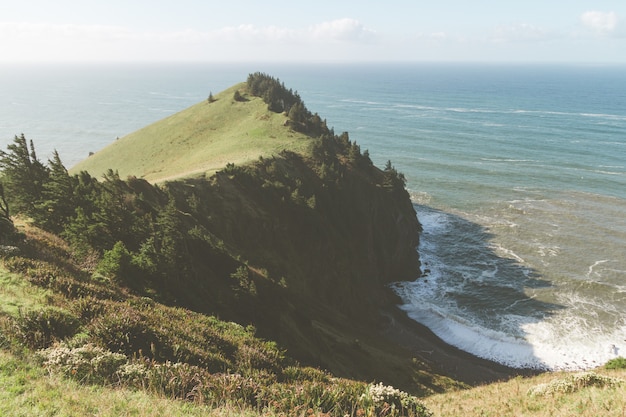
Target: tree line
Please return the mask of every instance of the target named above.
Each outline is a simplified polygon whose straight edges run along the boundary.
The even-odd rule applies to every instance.
[[[293,129],[310,135],[316,137],[326,134],[333,134],[332,130],[327,127],[326,122],[317,113],[313,113],[308,110],[297,91],[291,89],[287,89],[284,84],[280,80],[262,72],[256,72],[249,75],[247,81],[248,92],[252,95],[262,98],[267,105],[269,110],[278,113],[284,113],[288,116],[289,124]]]
[[[209,260],[208,252],[227,270],[235,270],[238,266],[221,255],[220,239],[213,235],[204,219],[213,216],[204,205],[205,196],[183,192],[171,184],[155,185],[136,177],[122,179],[116,171],[110,170],[99,180],[85,171],[70,175],[57,152],[45,163],[38,158],[34,144],[23,135],[16,136],[6,151],[0,150],[0,245],[9,245],[19,240],[12,219],[16,214],[31,219],[38,226],[63,238],[72,247],[74,256],[110,277],[124,281],[130,286],[147,283],[174,288],[180,279],[197,274],[198,259]],[[317,114],[311,114],[297,93],[287,89],[280,81],[260,72],[248,76],[249,93],[263,97],[271,109],[287,112],[293,125],[305,130],[313,139],[311,159],[317,176],[328,185],[339,184],[350,166],[363,172],[375,172],[367,151],[362,153],[360,147],[346,133],[336,135]],[[249,167],[226,166],[222,173],[241,183],[248,182],[266,194],[272,190],[278,200],[315,207],[316,196],[302,180],[279,175],[277,169],[267,169],[268,162],[260,161]],[[404,191],[404,178],[390,163],[382,173],[384,180],[382,185],[390,190]]]

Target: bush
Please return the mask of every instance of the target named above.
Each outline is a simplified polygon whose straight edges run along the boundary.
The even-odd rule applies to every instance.
[[[104,384],[116,382],[118,381],[117,375],[121,366],[128,362],[126,356],[118,353],[113,353],[96,346],[89,344],[75,348],[70,348],[62,345],[49,348],[39,352],[39,356],[43,359],[43,365],[48,368],[58,371],[69,377],[88,383],[97,383]]]
[[[607,369],[626,369],[626,358],[622,357],[618,357],[608,361],[605,365],[606,370]]]
[[[416,397],[412,396],[407,393],[390,386],[386,386],[381,383],[369,385],[367,391],[361,398],[363,402],[363,406],[367,409],[375,409],[375,415],[396,416],[413,416],[428,417],[432,415],[420,401]]]
[[[592,387],[615,388],[623,385],[625,381],[618,378],[614,378],[597,374],[593,372],[585,372],[576,374],[544,384],[540,384],[532,388],[528,391],[528,395],[533,396],[540,396],[553,395],[557,393],[573,393],[585,388]]]
[[[117,376],[124,385],[147,390],[156,394],[170,398],[193,400],[199,402],[203,402],[200,394],[200,389],[210,377],[209,373],[201,368],[184,363],[175,363],[167,362],[162,364],[151,361],[142,361],[125,364],[118,369]]]
[[[32,348],[45,348],[51,345],[54,341],[59,341],[72,336],[76,333],[80,326],[80,322],[76,316],[64,310],[52,307],[48,307],[41,310],[31,311],[21,314],[16,321],[17,329],[17,335],[23,343]]]
[[[158,338],[154,331],[150,326],[145,317],[136,310],[128,305],[120,304],[116,304],[110,306],[103,314],[95,319],[91,327],[91,333],[98,345],[106,348],[112,351],[122,353],[130,356],[137,355],[150,357],[154,357],[156,352],[156,348],[159,344]]]
[[[102,259],[98,264],[96,271],[109,278],[119,283],[129,282],[132,274],[131,265],[132,256],[125,246],[123,242],[117,241],[111,250],[105,251]]]

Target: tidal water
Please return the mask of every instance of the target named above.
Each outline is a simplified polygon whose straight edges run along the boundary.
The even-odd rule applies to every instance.
[[[40,159],[47,159],[55,148],[68,167],[120,137],[207,98],[210,94],[245,80],[249,72],[262,71],[279,78],[288,87],[298,91],[310,110],[318,113],[339,133],[346,130],[380,167],[390,160],[405,177],[424,231],[419,249],[424,276],[416,281],[393,284],[409,316],[427,326],[447,342],[473,354],[512,366],[548,369],[583,369],[597,366],[617,355],[626,356],[626,67],[609,66],[559,65],[398,64],[320,65],[240,64],[114,64],[106,65],[18,65],[0,68],[0,145],[4,150],[17,133],[34,140]]]

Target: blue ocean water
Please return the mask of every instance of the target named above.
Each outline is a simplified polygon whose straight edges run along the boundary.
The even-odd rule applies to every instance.
[[[225,64],[111,65],[99,66],[17,66],[0,68],[0,145],[3,149],[19,132],[34,140],[41,158],[46,159],[56,147],[68,167],[120,137],[197,102],[233,84],[246,80],[248,72],[266,71],[299,92],[309,109],[320,114],[337,133],[347,130],[380,167],[389,160],[405,175],[424,231],[419,249],[425,276],[415,282],[395,284],[409,316],[426,325],[447,342],[479,356],[513,366],[558,369],[581,369],[596,366],[617,354],[626,355],[626,72],[624,67],[591,66],[407,64],[333,65]]]

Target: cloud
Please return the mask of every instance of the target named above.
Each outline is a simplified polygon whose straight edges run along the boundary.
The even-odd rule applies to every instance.
[[[616,30],[618,23],[618,15],[614,12],[588,11],[579,16],[581,21],[584,26],[600,34],[607,34]]]
[[[21,22],[0,22],[0,48],[3,52],[0,61],[75,60],[112,60],[159,59],[163,56],[192,59],[204,56],[222,56],[227,60],[230,56],[255,55],[274,51],[290,57],[289,51],[303,51],[302,45],[313,45],[315,51],[330,51],[332,47],[343,48],[357,44],[367,45],[375,36],[375,32],[367,28],[358,20],[347,18],[324,22],[303,28],[292,28],[281,26],[260,26],[248,24],[203,30],[193,29],[170,31],[143,31],[128,27],[100,25],[48,24]]]
[[[518,42],[534,42],[550,40],[558,37],[558,35],[548,30],[531,24],[524,23],[505,25],[497,26],[489,39],[495,43]]]
[[[309,28],[308,33],[313,39],[343,41],[366,41],[370,40],[375,36],[375,32],[366,28],[362,23],[357,20],[348,18],[341,19],[320,23]]]

